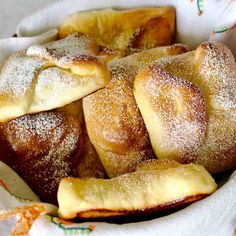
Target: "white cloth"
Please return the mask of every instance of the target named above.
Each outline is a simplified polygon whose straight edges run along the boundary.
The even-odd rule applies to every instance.
[[[8,37],[10,37],[16,33],[16,29],[21,19],[30,14],[34,12],[40,8],[44,7],[47,5],[57,1],[58,0],[6,0],[0,0],[0,39]]]
[[[0,40],[0,68],[5,60],[12,52],[26,48],[30,45],[36,43],[43,43],[55,39],[57,33],[56,29],[63,21],[66,16],[77,11],[111,7],[122,8],[171,5],[175,6],[177,13],[177,41],[184,43],[193,48],[203,41],[209,39],[213,41],[218,41],[226,43],[236,55],[236,32],[235,28],[236,20],[236,1],[224,0],[184,0],[146,0],[145,2],[140,0],[133,1],[121,0],[102,0],[98,1],[94,0],[63,0],[55,3],[23,19],[20,23],[17,29],[18,38],[13,38]],[[124,224],[120,225],[116,224],[102,223],[65,224],[55,217],[45,216],[41,216],[33,225],[30,231],[30,236],[71,235],[90,235],[99,236],[103,235],[110,236],[136,235],[161,236],[177,235],[186,236],[190,235],[197,236],[232,236],[233,232],[236,227],[236,172],[227,183],[213,194],[205,199],[190,205],[186,208],[170,215],[145,222]],[[31,191],[20,180],[11,169],[0,163],[0,178],[7,186],[12,195],[0,186],[0,209],[8,209],[27,202],[18,199],[26,196],[35,196],[27,194]],[[11,219],[0,223],[0,236],[4,236],[8,235],[14,221]],[[8,181],[13,178],[15,181]]]
[[[56,39],[58,31],[56,30],[58,29],[53,29],[46,32],[36,36],[32,37],[27,37],[13,38],[15,37],[0,40],[0,70],[4,64],[5,60],[13,53],[17,51],[25,49],[29,47],[30,45],[35,44],[41,44],[49,42]]]

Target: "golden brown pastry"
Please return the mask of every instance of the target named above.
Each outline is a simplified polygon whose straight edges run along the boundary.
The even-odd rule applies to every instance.
[[[131,48],[140,48],[145,49],[159,46],[163,46],[172,44],[174,40],[175,26],[175,11],[173,7],[159,7],[157,8],[145,8],[126,10],[119,10],[107,9],[76,13],[68,17],[59,29],[59,37],[63,38],[75,32],[81,32],[92,36],[98,44],[112,49],[124,51],[128,50]]]
[[[106,63],[107,63],[112,60],[116,58],[121,58],[125,56],[126,54],[127,53],[117,50],[112,50],[106,47],[104,47],[100,46],[99,55],[98,55],[100,59],[101,59]]]
[[[4,123],[0,123],[0,160],[13,168],[26,182],[39,197],[42,201],[57,204],[57,191],[59,183],[63,177],[70,176],[77,176],[76,171],[76,164],[79,158],[81,129],[79,120],[63,112],[53,111],[48,112],[42,112],[31,115],[26,115]]]
[[[133,82],[135,77],[141,69],[153,63],[158,59],[164,57],[181,54],[187,52],[188,50],[187,46],[182,44],[173,44],[173,45],[162,47],[158,47],[146,50],[142,50],[125,57],[121,58],[116,58],[110,61],[108,64],[109,69],[111,74],[112,80],[119,78],[125,78],[128,82],[129,80],[130,85],[133,86]]]
[[[135,169],[137,163],[145,159],[153,157],[153,154],[146,129],[134,99],[132,89],[129,84],[125,79],[118,79],[109,84],[106,88],[99,91],[87,97],[83,101],[83,106],[86,124],[88,132],[91,142],[94,146],[104,166],[109,177],[114,177],[127,172],[132,171]]]
[[[84,178],[93,178],[91,177],[98,178],[107,178],[107,174],[96,151],[91,143],[87,133],[87,129],[83,120],[82,127],[82,135],[81,140],[82,138],[81,148],[81,152],[79,156],[76,169],[77,169],[77,177]]]
[[[88,136],[84,118],[82,106],[82,99],[77,101],[69,104],[63,107],[57,109],[57,111],[62,111],[67,113],[73,116],[77,119],[78,119],[81,124],[80,147],[79,157],[77,160],[76,167],[77,173],[77,177],[84,178],[94,177],[99,178],[106,178],[107,176],[103,166]]]
[[[158,170],[162,170],[170,168],[178,167],[182,165],[178,162],[174,160],[168,159],[151,159],[142,162],[137,165],[136,171],[141,170],[154,170],[152,169]]]
[[[216,190],[216,185],[213,178],[210,175],[202,166],[192,164],[175,166],[175,164],[164,167],[160,162],[145,169],[145,164],[135,172],[122,175],[108,180],[100,179],[90,179],[68,178],[63,179],[60,184],[58,193],[59,211],[59,217],[66,219],[72,219],[77,217],[84,219],[113,217],[129,215],[147,214],[148,213],[182,205],[198,200],[210,194]]]
[[[98,53],[98,46],[90,37],[80,34],[74,34],[62,40],[57,41],[44,45],[36,45],[29,48],[27,52],[23,51],[12,55],[7,61],[0,75],[0,122],[15,118],[30,113],[34,113],[42,111],[49,110],[60,107],[77,100],[82,97],[103,87],[108,83],[110,76],[107,68],[99,58],[95,55]]]
[[[163,56],[178,54],[186,51],[186,47],[182,45],[174,45],[170,46],[157,48],[142,51],[123,58],[113,60],[108,64],[109,66],[112,78],[108,85],[104,88],[88,96],[83,99],[83,106],[88,134],[104,166],[109,177],[114,177],[127,172],[135,170],[136,166],[140,161],[154,157],[152,149],[149,141],[149,137],[141,116],[135,101],[132,88],[134,79],[139,70]]]
[[[149,134],[153,149],[158,158],[168,158],[177,160],[184,163],[192,162],[200,164],[204,166],[212,173],[216,173],[236,166],[236,72],[236,65],[234,57],[228,48],[221,44],[206,42],[200,45],[197,50],[180,55],[161,59],[154,64],[146,68],[136,76],[134,86],[134,93],[136,101],[140,110]]]
[[[68,105],[53,111],[39,113],[31,115],[26,115],[4,123],[0,123],[0,160],[12,167],[27,183],[40,198],[43,201],[57,204],[57,191],[59,183],[61,179],[68,176],[81,177],[88,177],[105,178],[106,174],[98,156],[92,146],[88,138],[85,127],[83,118],[81,101],[77,101]]]

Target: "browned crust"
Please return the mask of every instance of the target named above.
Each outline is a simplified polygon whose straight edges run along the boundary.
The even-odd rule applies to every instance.
[[[59,30],[59,38],[64,38],[70,34],[79,31],[96,38],[99,43],[112,49],[125,50],[129,48],[148,48],[163,45],[168,45],[174,42],[175,20],[175,11],[173,7],[159,7],[157,8],[140,8],[128,10],[117,10],[110,13],[109,9],[95,11],[90,11],[83,13],[76,13],[66,19],[64,23]],[[84,14],[85,18],[83,22],[83,26],[79,26],[76,14]],[[122,45],[117,42],[121,37],[124,41]],[[100,24],[95,23],[100,19],[101,16]],[[104,21],[104,16],[108,20]]]
[[[232,53],[229,48],[225,45],[220,43],[212,43],[208,41],[201,43],[196,50],[195,57],[195,61],[199,63],[202,63],[203,59],[205,58],[206,54],[211,52],[214,53],[220,57],[223,57],[226,64],[229,64],[227,63],[228,59],[231,63],[235,64],[235,59]]]
[[[183,44],[174,44],[166,48],[166,52],[167,56],[180,54],[188,52],[188,50],[189,50],[187,46]]]
[[[96,66],[99,67],[95,69],[99,70],[97,69],[102,69],[104,71],[108,71],[108,69],[106,67],[97,57],[90,55],[81,54],[76,56],[66,63],[63,64],[70,67],[78,66],[78,67],[83,65],[84,66]],[[60,58],[55,57],[55,56],[51,54],[44,58],[46,58],[52,62],[55,63],[56,60],[60,61]],[[109,75],[109,72],[105,72],[108,73]]]
[[[159,145],[155,144],[154,147],[156,154],[159,158],[171,158],[174,152],[175,159],[183,163],[188,163],[194,161],[197,155],[192,151],[197,149],[202,143],[205,137],[207,120],[206,115],[206,103],[205,98],[199,89],[192,83],[179,77],[175,77],[170,73],[164,70],[157,64],[152,65],[147,67],[136,76],[134,86],[135,94],[142,94],[147,98],[154,113],[158,114],[163,124],[165,132],[158,134],[164,138],[160,139]],[[187,108],[185,109],[177,111],[173,109],[173,101],[166,95],[170,94],[175,98],[175,102],[177,101],[176,97],[180,97],[181,105]],[[182,128],[177,130],[178,134],[174,139],[173,132],[171,128],[172,123],[177,117],[177,124],[181,124]],[[190,124],[195,123],[197,128],[194,131],[194,135],[186,126],[186,130],[184,125],[187,120]],[[189,141],[186,146],[185,139],[183,142],[183,137],[184,135]],[[167,142],[160,141],[167,139],[166,137],[171,137]],[[176,91],[177,96],[173,95],[172,91]],[[175,144],[179,144],[177,148],[173,148]],[[165,149],[165,155],[160,154]],[[162,148],[168,144],[168,148]]]
[[[195,201],[202,199],[210,195],[208,194],[196,194],[198,195],[189,196],[181,199],[177,199],[174,201],[169,202],[156,206],[152,206],[145,209],[129,210],[117,210],[97,209],[92,209],[88,211],[83,211],[76,214],[77,218],[82,219],[94,219],[94,220],[102,218],[102,219],[111,218],[117,218],[121,216],[123,217],[126,216],[133,216],[146,215],[157,212],[163,211],[168,209],[177,208],[181,206],[183,206]]]
[[[31,115],[26,115],[8,122],[0,123],[0,160],[7,164],[17,172],[39,197],[42,201],[49,202],[57,205],[57,191],[60,180],[65,177],[70,176],[75,176],[75,171],[81,151],[81,129],[79,119],[65,112],[54,111],[42,112]],[[66,140],[70,137],[70,134],[73,134],[73,145],[68,144],[68,154],[64,153],[67,144],[65,144]],[[58,123],[54,126],[50,126],[54,121],[56,118]],[[41,116],[43,117],[40,122],[38,126],[37,123]],[[44,126],[42,124],[45,119]]]
[[[136,171],[150,169],[157,169],[161,170],[166,169],[178,167],[181,165],[180,163],[174,160],[170,159],[147,159],[149,160],[145,160],[138,164],[136,168]]]
[[[67,64],[67,66],[72,66],[70,67],[74,68],[78,66],[78,69],[81,69],[81,66],[87,68],[88,71],[86,76],[90,76],[88,75],[97,73],[101,78],[108,83],[108,82],[110,79],[110,73],[106,65],[97,58],[93,56],[85,55],[80,55],[77,57],[75,57],[71,63]]]
[[[144,150],[149,146],[148,135],[141,116],[136,105],[129,83],[125,79],[111,81],[107,87],[92,94],[83,99],[83,103],[85,114],[85,119],[91,141],[94,145],[104,149],[107,151],[112,151],[118,154],[126,154],[131,152]],[[109,134],[108,138],[104,133]],[[124,131],[126,135],[123,137]]]
[[[172,44],[174,41],[174,35],[171,29],[170,23],[168,18],[161,16],[158,17],[155,17],[150,19],[138,32],[133,34],[132,40],[133,41],[128,44],[133,48],[145,48],[145,49],[159,46],[163,46]]]

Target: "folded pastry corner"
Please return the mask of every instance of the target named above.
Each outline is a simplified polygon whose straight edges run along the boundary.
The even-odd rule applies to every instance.
[[[65,219],[71,219],[76,218],[87,219],[113,217],[142,214],[149,213],[186,204],[200,199],[210,194],[216,190],[216,184],[214,180],[206,170],[201,166],[193,164],[182,165],[170,164],[166,166],[161,163],[149,165],[146,169],[145,164],[136,171],[119,176],[115,178],[106,180],[102,179],[93,179],[65,178],[61,181],[58,192],[59,212],[59,216]]]
[[[152,65],[144,69],[136,76],[134,84],[134,95],[150,137],[153,149],[157,157],[174,159],[184,163],[194,162],[205,166],[209,172],[214,173],[220,172],[236,166],[236,131],[235,112],[236,102],[235,98],[236,90],[236,64],[233,55],[227,47],[221,44],[216,43],[204,42],[194,51],[158,60]]]
[[[43,45],[36,45],[32,46],[26,51],[19,52],[11,56],[5,64],[0,76],[0,121],[6,121],[26,114],[39,112],[49,110],[66,105],[83,97],[101,88],[106,86],[110,78],[109,70],[102,60],[97,57],[98,51],[98,46],[90,37],[77,33],[66,38]]]
[[[73,176],[76,171],[76,165],[79,159],[79,154],[81,151],[81,125],[80,120],[64,112],[52,110],[47,112],[42,112],[35,114],[25,115],[7,122],[0,122],[0,160],[2,161],[14,169],[26,182],[42,201],[57,204],[57,200],[56,195],[59,183],[62,178],[68,176]]]
[[[134,170],[137,164],[145,159],[154,158],[147,131],[133,95],[133,82],[135,77],[140,70],[146,66],[154,62],[161,57],[179,54],[188,51],[185,45],[175,44],[174,45],[144,50],[122,58],[117,58],[107,63],[111,73],[111,79],[106,87],[84,98],[83,103],[84,115],[89,137],[97,152],[109,176],[114,177]]]
[[[99,158],[88,138],[84,122],[81,99],[72,103],[54,110],[25,115],[7,122],[0,122],[0,160],[14,169],[24,180],[37,195],[41,201],[57,204],[57,192],[59,183],[62,178],[70,176],[77,177],[88,177],[105,178],[106,174]]]

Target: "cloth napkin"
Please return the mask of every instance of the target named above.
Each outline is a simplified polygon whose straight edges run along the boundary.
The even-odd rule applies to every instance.
[[[171,235],[216,236],[232,236],[236,227],[236,172],[232,175],[230,179],[212,195],[181,210],[166,216],[151,220],[137,223],[117,224],[98,222],[75,223],[62,220],[55,215],[57,208],[48,204],[40,203],[39,199],[18,175],[14,171],[0,161],[0,220],[4,218],[6,221],[0,221],[0,236],[4,236],[9,235],[15,225],[15,232],[23,232],[22,225],[27,227],[32,226],[29,232],[30,236],[71,235],[113,236],[134,235],[167,236]],[[221,42],[227,44],[236,57],[236,0],[148,0],[144,1],[138,0],[129,1],[125,0],[102,0],[98,1],[94,0],[65,0],[59,1],[31,15],[25,17],[20,23],[17,29],[18,38],[12,38],[0,40],[0,68],[3,66],[4,62],[13,52],[24,49],[33,44],[42,44],[56,39],[58,26],[62,23],[66,16],[75,12],[80,11],[105,8],[111,7],[116,8],[127,8],[151,6],[162,6],[171,5],[175,7],[177,14],[177,33],[176,38],[178,42],[186,44],[193,49],[203,41],[207,40]]]

